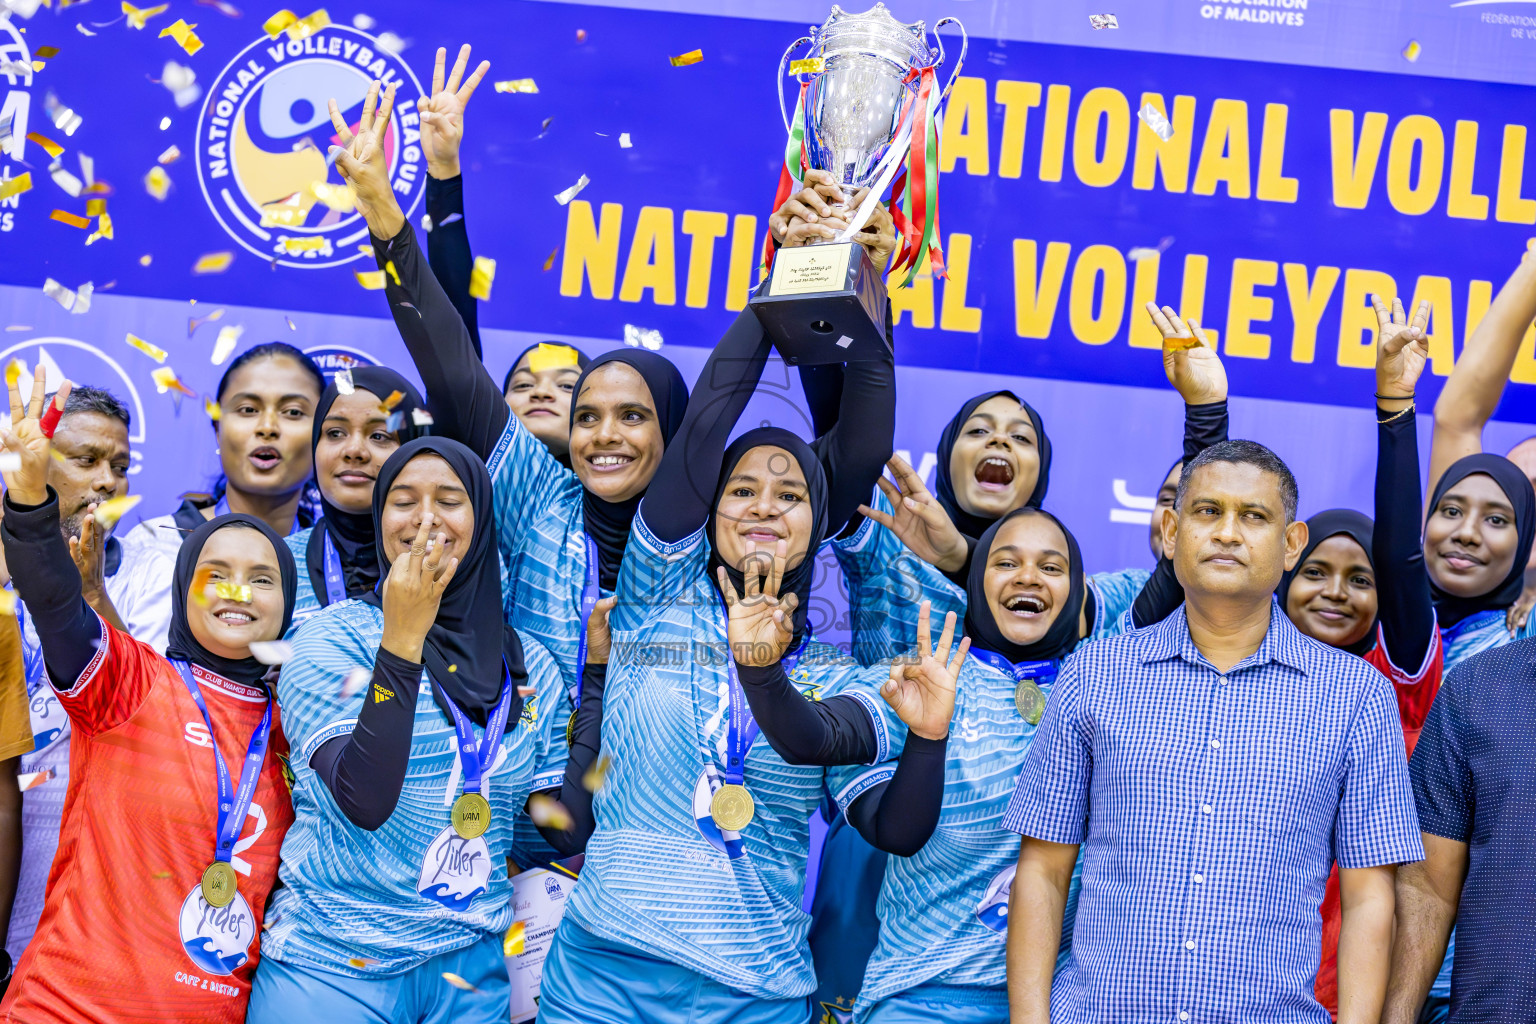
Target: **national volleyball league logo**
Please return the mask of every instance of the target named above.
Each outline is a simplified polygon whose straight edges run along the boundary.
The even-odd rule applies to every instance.
[[[398,86],[395,107],[384,142],[391,183],[408,215],[424,191],[425,171],[415,103],[424,90],[406,64],[361,30],[333,25],[301,39],[260,37],[229,62],[209,88],[197,128],[197,171],[206,201],[225,230],[246,249],[263,258],[290,267],[331,267],[358,259],[369,245],[367,225],[355,210],[347,209],[342,176],[325,161],[330,147],[338,142],[327,108],[333,97],[349,126],[356,127],[367,91],[373,80]]]

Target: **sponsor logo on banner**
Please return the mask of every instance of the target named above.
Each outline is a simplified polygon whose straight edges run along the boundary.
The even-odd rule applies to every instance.
[[[383,142],[390,180],[403,210],[409,214],[424,191],[425,173],[416,103],[424,91],[406,64],[363,31],[334,25],[299,40],[261,36],[227,64],[210,86],[197,127],[197,170],[205,199],[223,228],[248,251],[287,267],[330,267],[356,260],[367,245],[368,230],[359,213],[325,204],[344,184],[338,171],[327,164],[328,149],[339,142],[328,112],[328,100],[335,99],[349,127],[356,128],[368,88],[373,80],[398,86],[395,108]]]
[[[22,394],[29,394],[36,374],[43,373],[47,392],[55,392],[64,379],[108,390],[128,406],[131,414],[129,441],[132,447],[129,474],[140,472],[142,453],[139,448],[146,440],[146,414],[140,394],[131,377],[121,364],[100,349],[83,341],[60,337],[35,338],[0,349],[0,365],[9,365],[12,360],[19,362],[21,373],[18,383]]]
[[[371,355],[360,350],[338,345],[325,345],[312,347],[304,350],[325,376],[328,382],[334,379],[335,374],[345,369],[351,369],[363,366],[374,366],[381,365],[378,360]]]

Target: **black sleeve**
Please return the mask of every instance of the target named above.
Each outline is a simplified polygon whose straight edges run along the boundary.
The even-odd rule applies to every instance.
[[[16,590],[32,619],[43,652],[45,665],[54,684],[64,691],[72,688],[94,656],[103,634],[99,618],[81,596],[81,580],[61,530],[58,496],[49,486],[45,503],[31,507],[14,505],[8,493],[4,499],[5,513],[0,523],[6,559]]]
[[[919,852],[936,829],[943,798],[947,738],[935,741],[908,733],[895,774],[889,782],[877,785],[858,797],[848,811],[848,819],[868,843],[893,855],[910,857]]]
[[[869,764],[877,755],[876,737],[869,712],[858,700],[848,696],[834,696],[822,701],[808,700],[790,682],[780,662],[761,668],[737,665],[737,672],[750,707],[763,735],[778,754],[790,765],[828,765]]]
[[[564,856],[582,853],[595,828],[592,806],[592,793],[587,789],[586,774],[599,757],[603,699],[607,665],[588,663],[583,667],[581,706],[575,713],[575,725],[564,776],[560,790],[545,794],[557,798],[571,816],[573,826],[567,831],[538,826],[540,833],[548,844]]]
[[[380,647],[373,670],[373,682],[396,693],[396,699],[385,701],[364,700],[352,733],[327,740],[312,754],[309,762],[331,793],[338,807],[353,824],[370,832],[383,826],[392,814],[400,796],[408,766],[422,665],[404,660]]]
[[[446,179],[437,179],[428,175],[425,193],[425,207],[432,226],[428,236],[428,255],[431,269],[463,321],[478,358],[483,358],[483,348],[479,334],[477,301],[469,294],[473,264],[473,258],[464,217],[462,174]]]
[[[1378,595],[1378,614],[1384,633],[1387,652],[1393,664],[1412,673],[1421,666],[1431,644],[1436,622],[1429,580],[1423,558],[1420,479],[1415,413],[1410,411],[1389,422],[1378,424],[1378,459],[1375,481],[1375,519],[1371,553]],[[1391,416],[1377,409],[1378,421]]]
[[[506,425],[510,413],[498,382],[486,371],[461,317],[422,258],[411,223],[407,219],[401,231],[389,241],[371,237],[379,266],[385,270],[385,290],[395,323],[426,388],[426,399],[434,422],[433,433],[463,442],[482,458],[489,458]]]
[[[818,365],[801,365],[798,369],[800,379],[815,434],[818,438],[829,432],[837,422],[844,381],[843,364],[822,364]]]
[[[1175,611],[1184,601],[1184,592],[1174,573],[1172,562],[1165,556],[1160,556],[1153,573],[1136,598],[1132,611],[1132,626],[1139,629],[1159,622]],[[1197,405],[1186,405],[1183,460],[1186,464],[1207,448],[1227,439],[1229,419],[1226,401]]]
[[[837,424],[829,432],[815,439],[814,447],[821,459],[827,476],[829,517],[826,537],[839,536],[851,525],[856,528],[863,518],[857,513],[858,506],[866,502],[892,453],[894,444],[895,412],[894,365],[882,360],[846,364]]]
[[[748,308],[741,312],[710,355],[692,391],[684,419],[666,451],[640,507],[646,527],[661,541],[674,544],[698,530],[707,522],[728,439],[759,382],[771,344],[755,314]]]

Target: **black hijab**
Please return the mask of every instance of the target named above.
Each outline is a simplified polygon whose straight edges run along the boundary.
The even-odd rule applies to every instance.
[[[785,571],[780,584],[780,596],[793,592],[798,596],[798,605],[794,613],[792,649],[803,640],[817,555],[828,524],[828,487],[823,467],[814,450],[796,434],[778,427],[760,427],[746,432],[729,445],[725,452],[706,528],[706,535],[710,551],[708,570],[710,581],[718,588],[717,570],[722,565],[738,595],[745,593],[744,576],[738,567],[727,564],[720,559],[715,539],[719,523],[716,511],[729,480],[743,457],[753,448],[771,446],[782,448],[796,461],[806,483],[813,524],[806,555],[799,564]]]
[[[349,513],[330,503],[320,488],[322,516],[311,533],[306,550],[306,569],[316,597],[322,608],[329,602],[325,581],[323,542],[327,534],[332,538],[342,569],[347,598],[361,597],[375,588],[381,576],[372,513]],[[421,433],[411,416],[412,410],[425,407],[420,394],[407,379],[395,371],[381,366],[357,366],[350,369],[355,390],[373,394],[381,405],[394,391],[404,396],[392,410],[401,414],[401,425],[397,433],[402,444]],[[314,416],[312,432],[312,449],[317,448],[322,436],[325,418],[341,392],[333,380],[323,391]]]
[[[669,444],[681,425],[687,407],[689,392],[680,372],[668,359],[646,350],[626,348],[605,353],[587,363],[573,390],[571,407],[572,423],[582,389],[589,375],[605,365],[617,362],[629,366],[641,376],[649,390],[658,419],[664,445]],[[599,582],[602,589],[612,590],[615,586],[634,517],[645,491],[628,500],[614,503],[604,500],[583,488],[584,529],[596,544],[599,557]]]
[[[294,608],[297,582],[295,562],[288,546],[274,530],[259,518],[232,512],[201,523],[184,539],[178,551],[172,585],[172,614],[165,657],[172,660],[183,660],[203,667],[233,681],[252,686],[260,685],[270,668],[253,657],[235,660],[215,655],[198,642],[191,631],[187,609],[201,551],[211,535],[222,528],[249,528],[258,532],[270,542],[274,551],[283,593],[283,619],[278,638],[287,633]]]
[[[577,356],[577,369],[584,371],[591,361],[588,356],[579,349],[564,342],[548,341],[538,342],[528,346],[513,359],[504,377],[502,389],[503,396],[507,393],[512,383],[512,378],[523,359],[542,345],[547,344],[570,348]]]
[[[1436,485],[1428,508],[1431,516],[1449,489],[1470,475],[1482,473],[1491,477],[1505,493],[1514,512],[1518,541],[1514,561],[1506,577],[1494,588],[1485,594],[1467,598],[1453,596],[1440,588],[1431,575],[1430,584],[1439,624],[1443,628],[1452,626],[1472,615],[1485,610],[1507,608],[1518,600],[1523,588],[1524,573],[1536,534],[1536,494],[1524,472],[1505,457],[1487,453],[1480,453],[1460,458],[1449,467]]]
[[[475,723],[483,725],[500,697],[505,679],[503,663],[511,674],[513,688],[525,685],[527,676],[521,645],[516,632],[504,622],[499,560],[491,481],[484,462],[465,446],[448,438],[424,437],[410,441],[390,455],[379,473],[373,497],[377,557],[381,565],[389,565],[379,525],[392,484],[410,460],[429,453],[445,460],[463,484],[474,513],[474,526],[466,549],[458,553],[459,565],[440,602],[437,617],[429,630],[423,648],[423,661],[434,683],[433,697],[451,719],[444,701],[451,698]],[[515,696],[506,728],[512,729],[519,719],[521,700]],[[361,599],[381,609],[384,601],[376,589]]]
[[[1052,448],[1041,418],[1035,410],[1011,391],[1001,390],[976,395],[964,403],[942,432],[937,454],[935,497],[944,508],[960,532],[973,540],[978,538],[996,521],[969,513],[958,504],[951,478],[950,465],[953,448],[965,423],[979,406],[993,398],[1003,396],[1017,401],[1029,418],[1036,433],[1039,458],[1039,470],[1033,491],[1025,502],[1026,507],[1040,507],[1047,493]]]
[[[1284,573],[1277,589],[1277,595],[1282,613],[1286,613],[1289,590],[1293,581],[1312,552],[1322,543],[1331,537],[1343,535],[1351,538],[1363,548],[1369,564],[1372,559],[1373,520],[1362,513],[1348,509],[1330,509],[1319,513],[1306,520],[1309,533],[1308,540],[1294,568]],[[1376,624],[1374,620],[1370,628],[1358,642],[1342,649],[1361,657],[1374,646],[1377,634]]]
[[[1026,506],[1010,512],[987,528],[978,540],[967,578],[967,607],[964,624],[966,634],[977,647],[997,653],[1015,664],[1026,661],[1060,659],[1072,652],[1081,640],[1080,620],[1086,593],[1083,565],[1079,547],[1072,533],[1054,515],[1037,508]],[[1054,523],[1064,535],[1070,562],[1068,599],[1041,639],[1025,646],[1009,640],[1000,631],[987,599],[984,582],[992,546],[1003,525],[1024,515],[1040,516]]]

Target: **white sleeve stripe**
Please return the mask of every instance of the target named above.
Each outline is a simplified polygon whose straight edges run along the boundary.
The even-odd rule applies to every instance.
[[[635,517],[634,523],[637,539],[653,552],[668,561],[674,561],[691,551],[703,542],[705,526],[701,525],[699,529],[679,541],[673,543],[665,542],[656,537],[646,524],[642,508],[641,513]]]
[[[94,656],[71,687],[67,689],[60,688],[53,683],[51,674],[45,671],[45,675],[56,692],[73,697],[78,696],[87,685],[92,681],[104,662],[109,648],[107,625],[98,613],[97,617],[100,627],[100,635]]]
[[[833,539],[832,544],[836,549],[849,552],[858,552],[868,545],[871,540],[878,525],[875,520],[863,516],[863,521],[850,537]]]
[[[564,778],[564,769],[557,771],[549,771],[537,773],[533,776],[530,786],[530,792],[538,792],[542,790],[556,788],[562,785]]]
[[[494,478],[500,466],[511,446],[519,420],[509,409],[508,420],[506,426],[493,451],[486,461],[488,474]]]
[[[870,714],[876,740],[876,751],[874,757],[867,763],[871,765],[878,764],[888,759],[891,740],[885,720],[874,700],[866,694],[858,691],[851,691],[847,695],[860,702]]]
[[[1392,670],[1390,677],[1394,683],[1407,686],[1417,685],[1423,682],[1425,677],[1434,663],[1437,654],[1441,646],[1440,631],[1436,617],[1432,633],[1432,639],[1426,650],[1422,663],[1416,672],[1410,673],[1398,666],[1393,660],[1386,643],[1383,626],[1378,622],[1377,626],[1378,636],[1377,640],[1384,658]]]
[[[335,722],[322,728],[311,736],[302,747],[302,755],[301,760],[304,764],[308,764],[315,751],[325,742],[338,736],[349,735],[354,729],[358,720],[353,718],[346,720]]]
[[[895,776],[896,768],[890,765],[883,765],[860,774],[845,786],[834,798],[845,819],[849,809],[857,799],[874,786],[887,782]]]

